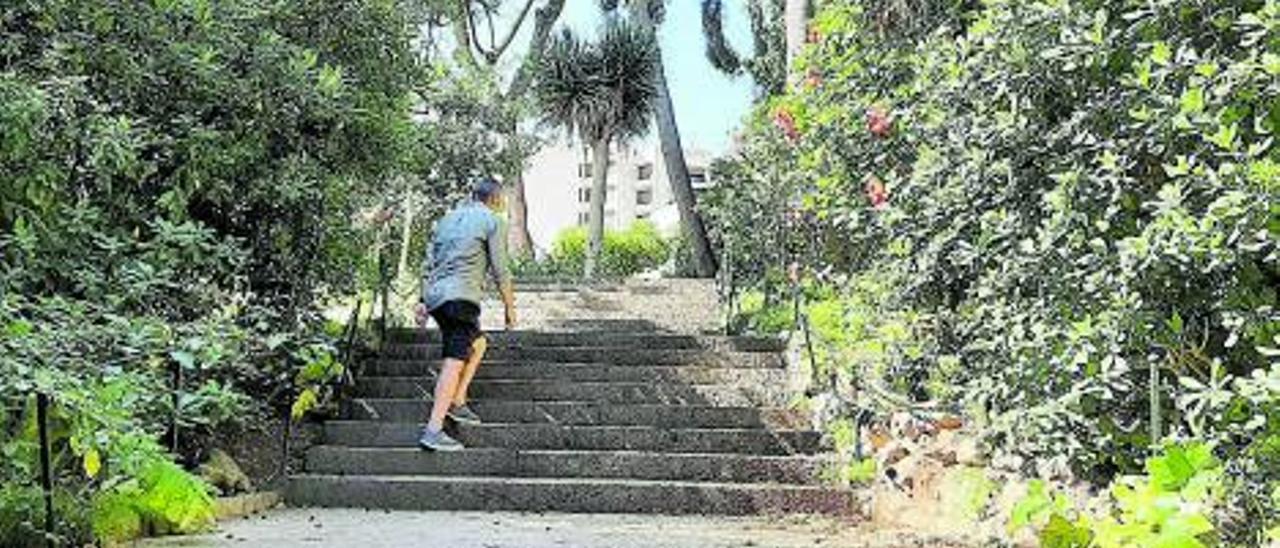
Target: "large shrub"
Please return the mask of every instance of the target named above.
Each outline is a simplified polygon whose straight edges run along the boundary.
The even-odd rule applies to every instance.
[[[1070,463],[1081,473],[1101,475],[1138,468],[1149,445],[1152,415],[1159,419],[1161,435],[1197,435],[1224,442],[1220,451],[1236,449],[1276,418],[1249,410],[1213,416],[1204,402],[1212,400],[1234,410],[1257,409],[1238,391],[1222,389],[1265,365],[1255,349],[1280,330],[1276,291],[1280,280],[1280,178],[1272,136],[1279,127],[1280,3],[1272,1],[1054,1],[896,4],[834,0],[823,3],[813,26],[817,39],[800,62],[808,76],[787,94],[761,103],[737,159],[724,167],[715,216],[738,273],[775,286],[789,261],[802,262],[807,277],[840,287],[849,300],[876,306],[847,306],[845,326],[879,352],[846,356],[838,365],[856,375],[910,383],[909,395],[961,404],[991,427],[994,442],[1006,453]]]
[[[604,247],[600,263],[600,273],[610,277],[625,277],[660,268],[667,260],[670,252],[670,246],[651,222],[637,221],[624,230],[617,231],[611,230],[605,232]],[[549,259],[557,271],[565,275],[576,276],[582,272],[586,254],[587,233],[585,228],[578,227],[565,230],[554,240]]]
[[[24,545],[38,538],[41,506],[29,504],[36,468],[32,402],[35,392],[51,395],[59,528],[66,544],[88,544],[93,533],[115,539],[139,528],[182,531],[206,525],[209,504],[205,486],[171,464],[174,457],[196,461],[211,430],[262,416],[268,404],[286,406],[294,379],[311,388],[342,369],[333,363],[319,308],[326,299],[351,293],[373,274],[368,250],[387,238],[386,224],[360,216],[411,186],[420,196],[468,174],[439,174],[466,161],[487,168],[509,159],[492,150],[488,123],[468,114],[465,98],[483,89],[462,89],[446,70],[434,70],[419,42],[427,6],[400,1],[263,0],[106,2],[31,0],[0,5],[0,240],[0,494],[0,545]],[[65,511],[63,500],[80,500],[77,512]]]

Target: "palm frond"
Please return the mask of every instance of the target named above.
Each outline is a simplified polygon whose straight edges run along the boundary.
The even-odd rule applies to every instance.
[[[577,134],[587,141],[627,139],[647,133],[656,97],[655,73],[658,51],[657,42],[652,32],[624,20],[613,19],[606,25],[597,42],[585,43],[567,30],[551,41],[541,61],[535,95],[543,111],[543,122]]]
[[[737,75],[741,68],[741,60],[726,39],[723,29],[723,5],[722,0],[703,0],[701,5],[702,11],[702,25],[704,37],[706,44],[706,55],[711,64],[720,71],[730,75]]]

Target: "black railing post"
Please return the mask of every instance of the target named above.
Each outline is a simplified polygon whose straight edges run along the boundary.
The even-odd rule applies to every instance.
[[[181,363],[175,360],[173,373],[172,377],[173,387],[171,398],[173,407],[173,412],[171,418],[171,451],[174,455],[178,455],[180,439],[180,429],[181,395],[183,384],[183,367]]]
[[[41,484],[43,492],[45,511],[45,527],[46,541],[49,546],[54,546],[55,520],[53,497],[53,483],[51,465],[51,455],[48,431],[48,414],[49,400],[47,395],[43,393],[37,393],[37,422],[40,450]]]
[[[277,477],[288,480],[288,470],[292,429],[293,424],[292,419],[292,406],[290,403],[285,409],[282,427],[280,465]],[[292,402],[292,392],[286,388],[285,394],[287,403]]]

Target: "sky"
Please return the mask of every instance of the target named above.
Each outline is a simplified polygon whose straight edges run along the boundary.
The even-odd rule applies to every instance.
[[[732,134],[750,107],[754,87],[749,77],[730,78],[712,67],[705,54],[705,43],[702,36],[700,0],[667,0],[666,20],[660,30],[660,39],[668,82],[684,148],[701,148],[713,154],[720,154],[728,149]],[[588,37],[603,23],[598,0],[567,0],[559,25],[568,27]],[[725,0],[724,22],[726,34],[739,52],[748,52],[750,41],[749,21],[741,0]],[[652,132],[647,141],[656,141],[656,132]],[[527,32],[521,38],[521,46],[528,41]]]

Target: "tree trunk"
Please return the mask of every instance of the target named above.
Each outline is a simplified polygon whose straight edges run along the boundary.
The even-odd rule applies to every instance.
[[[510,212],[508,240],[508,244],[513,257],[527,258],[532,255],[532,241],[528,226],[528,212],[524,180],[521,171],[513,173],[514,180],[511,186]]]
[[[592,176],[593,182],[590,199],[589,228],[588,247],[585,260],[585,277],[589,280],[595,279],[598,263],[603,251],[606,194],[607,190],[607,173],[609,161],[608,139],[597,139],[592,145],[593,160],[592,167]]]
[[[796,58],[802,50],[807,37],[809,17],[809,0],[786,0],[784,8],[784,21],[786,45],[787,81],[793,82],[793,65]]]
[[[411,191],[406,191],[403,206],[403,221],[400,250],[397,265],[397,278],[408,275],[408,263],[410,243],[412,235],[412,230],[415,211],[414,197]]]
[[[548,42],[555,22],[561,16],[566,0],[552,0],[536,11],[533,33],[527,53],[504,95],[506,101],[511,102],[518,101],[528,90],[533,80],[533,75]],[[513,255],[521,257],[532,256],[533,244],[528,225],[528,212],[526,190],[522,172],[523,164],[516,167],[511,176],[513,180],[510,213],[509,247]],[[516,141],[518,131],[517,122],[513,120],[509,125],[508,143]]]
[[[689,242],[693,254],[697,275],[702,278],[714,277],[717,268],[715,254],[712,248],[703,223],[696,209],[696,200],[684,154],[667,82],[661,50],[655,58],[655,86],[657,93],[655,104],[655,120],[658,130],[662,154],[670,185],[678,207],[683,231]],[[641,9],[634,12],[650,31],[656,32],[656,25],[647,9]]]

